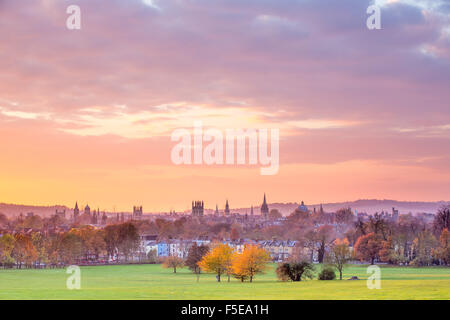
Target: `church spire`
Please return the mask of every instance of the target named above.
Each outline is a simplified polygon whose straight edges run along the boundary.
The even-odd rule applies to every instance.
[[[261,215],[265,218],[267,219],[268,218],[269,210],[266,200],[266,195],[264,192],[264,197],[262,206],[261,207]]]
[[[225,215],[229,215],[230,213],[229,205],[228,200],[227,198],[225,208]]]

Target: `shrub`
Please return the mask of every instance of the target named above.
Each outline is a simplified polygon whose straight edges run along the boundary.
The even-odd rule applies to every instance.
[[[285,263],[280,263],[276,270],[277,277],[282,281],[300,281],[304,278],[312,279],[314,271],[314,265],[310,262],[303,260],[298,261],[293,261]]]
[[[319,274],[318,277],[319,280],[332,280],[336,279],[336,275],[332,267],[326,266],[328,267],[324,267]]]

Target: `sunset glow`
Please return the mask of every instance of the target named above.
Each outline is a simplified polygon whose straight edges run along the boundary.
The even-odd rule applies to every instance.
[[[224,205],[226,199],[236,208],[260,204],[265,192],[269,202],[293,202],[320,203],[372,198],[423,201],[450,200],[450,8],[438,1],[383,1],[382,30],[370,31],[365,27],[366,9],[373,1],[262,1],[256,7],[253,1],[89,0],[76,1],[83,11],[82,30],[74,31],[65,27],[67,1],[51,0],[28,1],[25,8],[20,1],[0,0],[0,180],[0,203],[74,206],[75,201],[103,210],[131,210],[133,205],[142,205],[146,212],[190,209],[192,199],[203,199],[207,208]],[[228,129],[275,128],[280,130],[280,167],[277,175],[261,176],[258,165],[174,165],[170,158],[172,146],[171,133],[178,128],[192,130],[195,121],[202,121],[204,128]]]

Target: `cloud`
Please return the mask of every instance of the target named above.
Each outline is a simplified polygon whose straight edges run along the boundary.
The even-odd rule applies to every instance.
[[[101,161],[109,164],[107,169],[130,170],[148,163],[168,164],[170,143],[166,139],[172,128],[190,128],[194,120],[202,120],[204,125],[221,128],[278,127],[282,135],[281,150],[282,164],[302,165],[306,163],[330,165],[355,161],[421,166],[429,169],[444,170],[449,147],[448,126],[450,122],[450,21],[448,3],[444,1],[384,1],[382,9],[382,30],[370,31],[366,28],[366,8],[374,1],[364,0],[167,0],[163,1],[121,0],[77,0],[82,12],[82,30],[70,31],[65,28],[67,2],[61,1],[22,1],[4,0],[0,2],[0,112],[1,126],[12,142],[2,144],[8,151],[8,165],[13,166],[15,154],[27,160],[29,148],[34,151],[44,167],[46,162],[56,166],[60,148],[74,145],[78,149],[63,159],[68,165],[61,172],[74,166],[101,167]],[[37,146],[47,151],[41,154],[36,150]],[[128,160],[133,168],[124,169]]]

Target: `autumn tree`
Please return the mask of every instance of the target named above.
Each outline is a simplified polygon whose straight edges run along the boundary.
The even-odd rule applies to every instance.
[[[133,223],[124,223],[119,225],[118,251],[125,257],[125,261],[128,261],[130,257],[139,247],[139,235],[138,231],[136,227]]]
[[[439,247],[434,250],[434,256],[439,260],[441,264],[448,265],[450,264],[450,234],[448,230],[449,229],[443,229],[440,236],[440,243]]]
[[[210,252],[206,254],[198,264],[201,269],[207,272],[215,273],[217,276],[217,281],[220,282],[222,274],[231,274],[231,268],[234,255],[234,250],[227,244],[219,244],[214,247]]]
[[[419,266],[427,266],[432,264],[433,250],[437,243],[437,241],[433,234],[430,230],[425,230],[420,232],[417,238],[413,242],[413,246],[415,257],[411,262],[412,265]]]
[[[109,225],[104,228],[104,233],[103,233],[105,244],[107,255],[107,260],[113,259],[113,258],[118,256],[119,236],[119,225]]]
[[[23,222],[22,225],[24,228],[28,228],[36,230],[38,230],[42,229],[43,225],[43,221],[41,217],[37,215],[32,215],[27,217],[26,217]]]
[[[190,270],[196,274],[199,274],[201,270],[198,264],[202,259],[208,252],[209,251],[209,247],[205,245],[201,245],[199,246],[194,241],[194,243],[189,249],[187,258],[185,262],[186,266],[188,266]]]
[[[233,227],[231,230],[230,235],[230,239],[234,241],[239,239],[240,238],[240,234],[238,229],[237,227]]]
[[[354,215],[351,209],[349,208],[340,208],[335,214],[335,218],[336,222],[340,229],[343,229],[343,227],[352,223],[354,218]]]
[[[47,239],[42,233],[38,232],[34,232],[31,236],[31,240],[33,244],[36,249],[36,251],[37,257],[36,255],[37,264],[39,268],[42,263],[46,265],[47,265],[49,261],[48,257],[47,246]]]
[[[336,239],[333,244],[331,248],[329,256],[329,260],[330,264],[338,270],[340,276],[340,280],[342,280],[342,276],[343,268],[352,257],[350,249],[348,240],[346,239]]]
[[[387,223],[382,214],[376,213],[371,216],[369,216],[369,221],[368,225],[371,231],[376,235],[381,235],[383,239],[383,240],[387,240],[387,235],[386,231],[387,227]]]
[[[8,234],[3,234],[0,238],[0,262],[3,266],[4,267],[12,267],[12,266],[15,262],[14,258],[12,256],[12,251],[14,248],[15,243],[15,239],[12,235]]]
[[[176,269],[184,266],[184,260],[181,258],[177,256],[169,256],[165,258],[163,262],[163,267],[166,268],[173,268],[173,273],[176,273]]]
[[[450,230],[450,205],[446,205],[446,206],[441,207],[436,214],[433,223],[433,227],[435,232],[438,237],[444,228],[445,229]]]
[[[232,267],[232,272],[234,276],[242,281],[248,278],[251,283],[256,274],[261,273],[265,270],[267,264],[270,260],[270,254],[266,250],[255,245],[246,245],[242,253],[235,256],[233,260]]]
[[[14,247],[11,253],[11,255],[15,260],[19,269],[20,269],[24,263],[27,267],[31,267],[32,263],[36,260],[37,256],[36,248],[34,246],[31,240],[28,236],[21,234],[16,234],[15,236]]]
[[[120,254],[124,257],[126,262],[131,257],[134,252],[138,250],[139,246],[139,235],[137,227],[133,223],[128,222],[120,224],[112,225],[108,225],[104,230],[102,234],[104,241],[105,248],[109,259],[115,257],[119,258]],[[100,241],[100,238],[95,241]]]
[[[58,247],[58,253],[61,260],[64,264],[73,264],[77,262],[81,257],[83,252],[82,249],[82,241],[80,237],[74,233],[68,232],[60,236]]]
[[[85,259],[88,260],[92,259],[97,260],[102,252],[106,249],[106,244],[104,238],[104,231],[96,229],[91,226],[86,226],[79,229],[75,229],[70,231],[76,234],[81,238],[82,242],[83,254]]]
[[[369,261],[373,265],[375,260],[378,256],[379,252],[382,248],[382,238],[378,235],[373,232],[366,235],[359,237],[355,244],[355,253],[356,257],[362,261]]]

